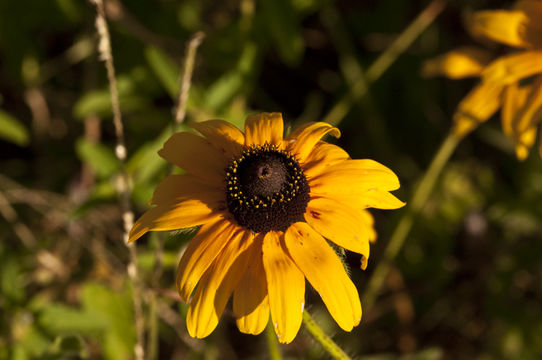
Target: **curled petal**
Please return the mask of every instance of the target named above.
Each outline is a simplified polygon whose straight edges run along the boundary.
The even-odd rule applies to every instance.
[[[528,25],[529,19],[523,11],[489,10],[476,12],[469,18],[467,26],[473,37],[478,38],[484,38],[508,45],[523,48],[530,45],[524,35],[523,29]]]
[[[331,125],[323,122],[313,122],[315,123],[310,123],[298,129],[287,137],[288,143],[287,148],[292,154],[296,155],[298,160],[302,163],[307,162],[307,158],[315,146],[320,140],[324,136],[328,133],[337,138],[340,137],[340,131]]]

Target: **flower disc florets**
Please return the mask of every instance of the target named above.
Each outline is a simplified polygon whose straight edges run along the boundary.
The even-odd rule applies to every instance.
[[[303,220],[303,215],[309,200],[309,185],[301,168],[294,156],[285,150],[280,150],[274,145],[264,144],[266,145],[246,147],[238,158],[234,159],[226,170],[226,192],[228,209],[240,225],[245,227],[255,233],[266,233],[270,231],[285,231],[292,223]]]

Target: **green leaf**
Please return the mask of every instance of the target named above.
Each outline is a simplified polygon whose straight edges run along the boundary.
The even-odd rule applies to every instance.
[[[149,46],[145,50],[145,57],[155,75],[168,93],[173,99],[176,98],[179,90],[179,83],[180,73],[179,69],[169,57],[163,52],[157,48]]]
[[[220,77],[217,81],[210,86],[207,92],[205,102],[205,106],[215,112],[228,103],[241,91],[246,84],[249,76],[254,70],[254,66],[257,55],[257,48],[255,44],[251,43],[247,43],[240,58],[236,68]]]
[[[115,156],[112,150],[102,144],[89,142],[83,138],[79,138],[76,143],[76,150],[77,154],[82,161],[90,165],[99,177],[104,178],[108,178],[120,170],[121,165],[119,160]]]
[[[21,146],[27,145],[29,141],[29,135],[28,131],[25,126],[16,119],[4,111],[0,110],[0,138],[11,142]]]
[[[127,163],[127,170],[132,176],[135,183],[138,184],[146,183],[156,175],[161,170],[167,165],[167,162],[158,155],[158,152],[168,138],[172,135],[172,131],[171,127],[167,127],[160,135],[150,142],[147,143],[140,147],[130,158]],[[187,125],[181,125],[178,131],[184,131],[188,130]]]
[[[47,332],[54,335],[66,335],[74,333],[84,335],[95,335],[105,330],[107,326],[107,322],[104,317],[88,311],[73,308],[59,304],[51,304],[41,310],[38,319],[38,323]]]
[[[10,257],[6,258],[4,257],[1,262],[0,278],[1,282],[0,286],[1,292],[4,298],[9,300],[16,304],[23,302],[25,295],[24,286],[21,280],[23,275],[18,261],[16,257]]]
[[[106,330],[100,335],[103,347],[105,358],[111,360],[123,360],[133,357],[133,351],[136,340],[136,335],[134,327],[133,304],[130,289],[126,288],[119,292],[115,292],[102,285],[94,283],[87,283],[82,290],[82,301],[84,309],[101,317],[107,322]]]
[[[304,50],[304,44],[301,35],[301,31],[294,9],[290,0],[275,0],[273,1],[262,1],[261,4],[264,21],[266,28],[274,43],[282,60],[287,64],[291,66],[297,65],[301,60]]]
[[[79,358],[89,358],[89,353],[87,347],[83,340],[80,336],[72,335],[68,335],[66,336],[58,336],[55,340],[51,345],[47,353],[44,358],[49,359],[56,359]]]
[[[96,115],[104,117],[108,116],[112,116],[112,105],[109,88],[99,90],[95,90],[88,92],[81,96],[74,106],[73,111],[75,117],[82,119],[90,115]],[[131,76],[126,75],[117,77],[117,86],[119,97],[120,107],[122,111],[131,111],[144,108],[148,103],[148,98],[135,94],[135,88],[134,75]]]

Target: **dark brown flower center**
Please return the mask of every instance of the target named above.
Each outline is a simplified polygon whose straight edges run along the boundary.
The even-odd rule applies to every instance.
[[[292,223],[303,220],[303,216],[309,199],[309,186],[305,176],[299,164],[293,155],[283,150],[278,150],[276,146],[265,144],[266,145],[245,148],[239,157],[231,162],[226,171],[226,195],[228,209],[240,225],[256,233],[266,233],[270,231],[285,231]]]

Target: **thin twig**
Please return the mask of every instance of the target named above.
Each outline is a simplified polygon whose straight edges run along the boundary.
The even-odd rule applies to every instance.
[[[176,126],[181,125],[185,118],[188,96],[191,83],[197,49],[201,43],[205,36],[203,32],[197,32],[192,37],[188,43],[187,47],[185,60],[181,82],[178,104],[175,116],[175,122]]]
[[[368,87],[373,84],[414,41],[434,20],[444,9],[448,0],[433,0],[418,16],[396,39],[370,66],[365,74],[365,82],[359,82],[354,86],[350,90],[343,98],[334,105],[332,109],[328,112],[323,121],[336,125],[342,121],[356,102],[367,93]]]
[[[431,193],[442,170],[452,155],[460,140],[450,133],[443,142],[440,147],[416,189],[401,218],[393,233],[381,259],[375,269],[370,279],[367,287],[362,297],[365,308],[371,308],[375,301],[389,272],[393,262],[403,245],[406,238],[412,227],[416,217],[422,209]]]
[[[15,233],[26,247],[30,249],[34,248],[38,244],[34,235],[26,225],[19,221],[17,213],[11,205],[8,199],[4,195],[0,190],[0,213],[8,222],[12,224]]]
[[[140,284],[138,279],[137,258],[137,249],[135,244],[128,244],[129,232],[133,225],[134,214],[131,208],[130,197],[130,189],[129,176],[125,167],[125,162],[127,157],[127,153],[124,136],[124,130],[121,115],[118,91],[111,47],[110,36],[105,16],[104,5],[102,0],[91,0],[96,5],[97,15],[95,24],[99,37],[99,41],[98,50],[100,55],[100,59],[104,61],[106,69],[112,105],[114,126],[117,143],[114,152],[122,165],[122,169],[117,186],[117,191],[121,197],[122,216],[124,227],[124,241],[129,250],[130,257],[130,261],[126,268],[133,287],[134,312],[137,338],[136,344],[134,348],[135,358],[138,360],[144,360],[144,324],[142,304]]]
[[[180,124],[182,124],[186,116],[186,111],[187,101],[189,93],[197,50],[205,35],[201,32],[196,32],[187,43],[184,66],[180,83],[180,89],[177,109],[176,109],[173,127],[175,133]],[[149,297],[149,322],[150,327],[148,337],[148,349],[147,360],[158,358],[158,334],[157,296],[153,291]],[[155,254],[155,261],[152,279],[152,288],[159,288],[159,282],[163,269],[163,260],[164,234],[160,233],[157,238]],[[173,165],[169,170],[170,175],[173,171]]]

